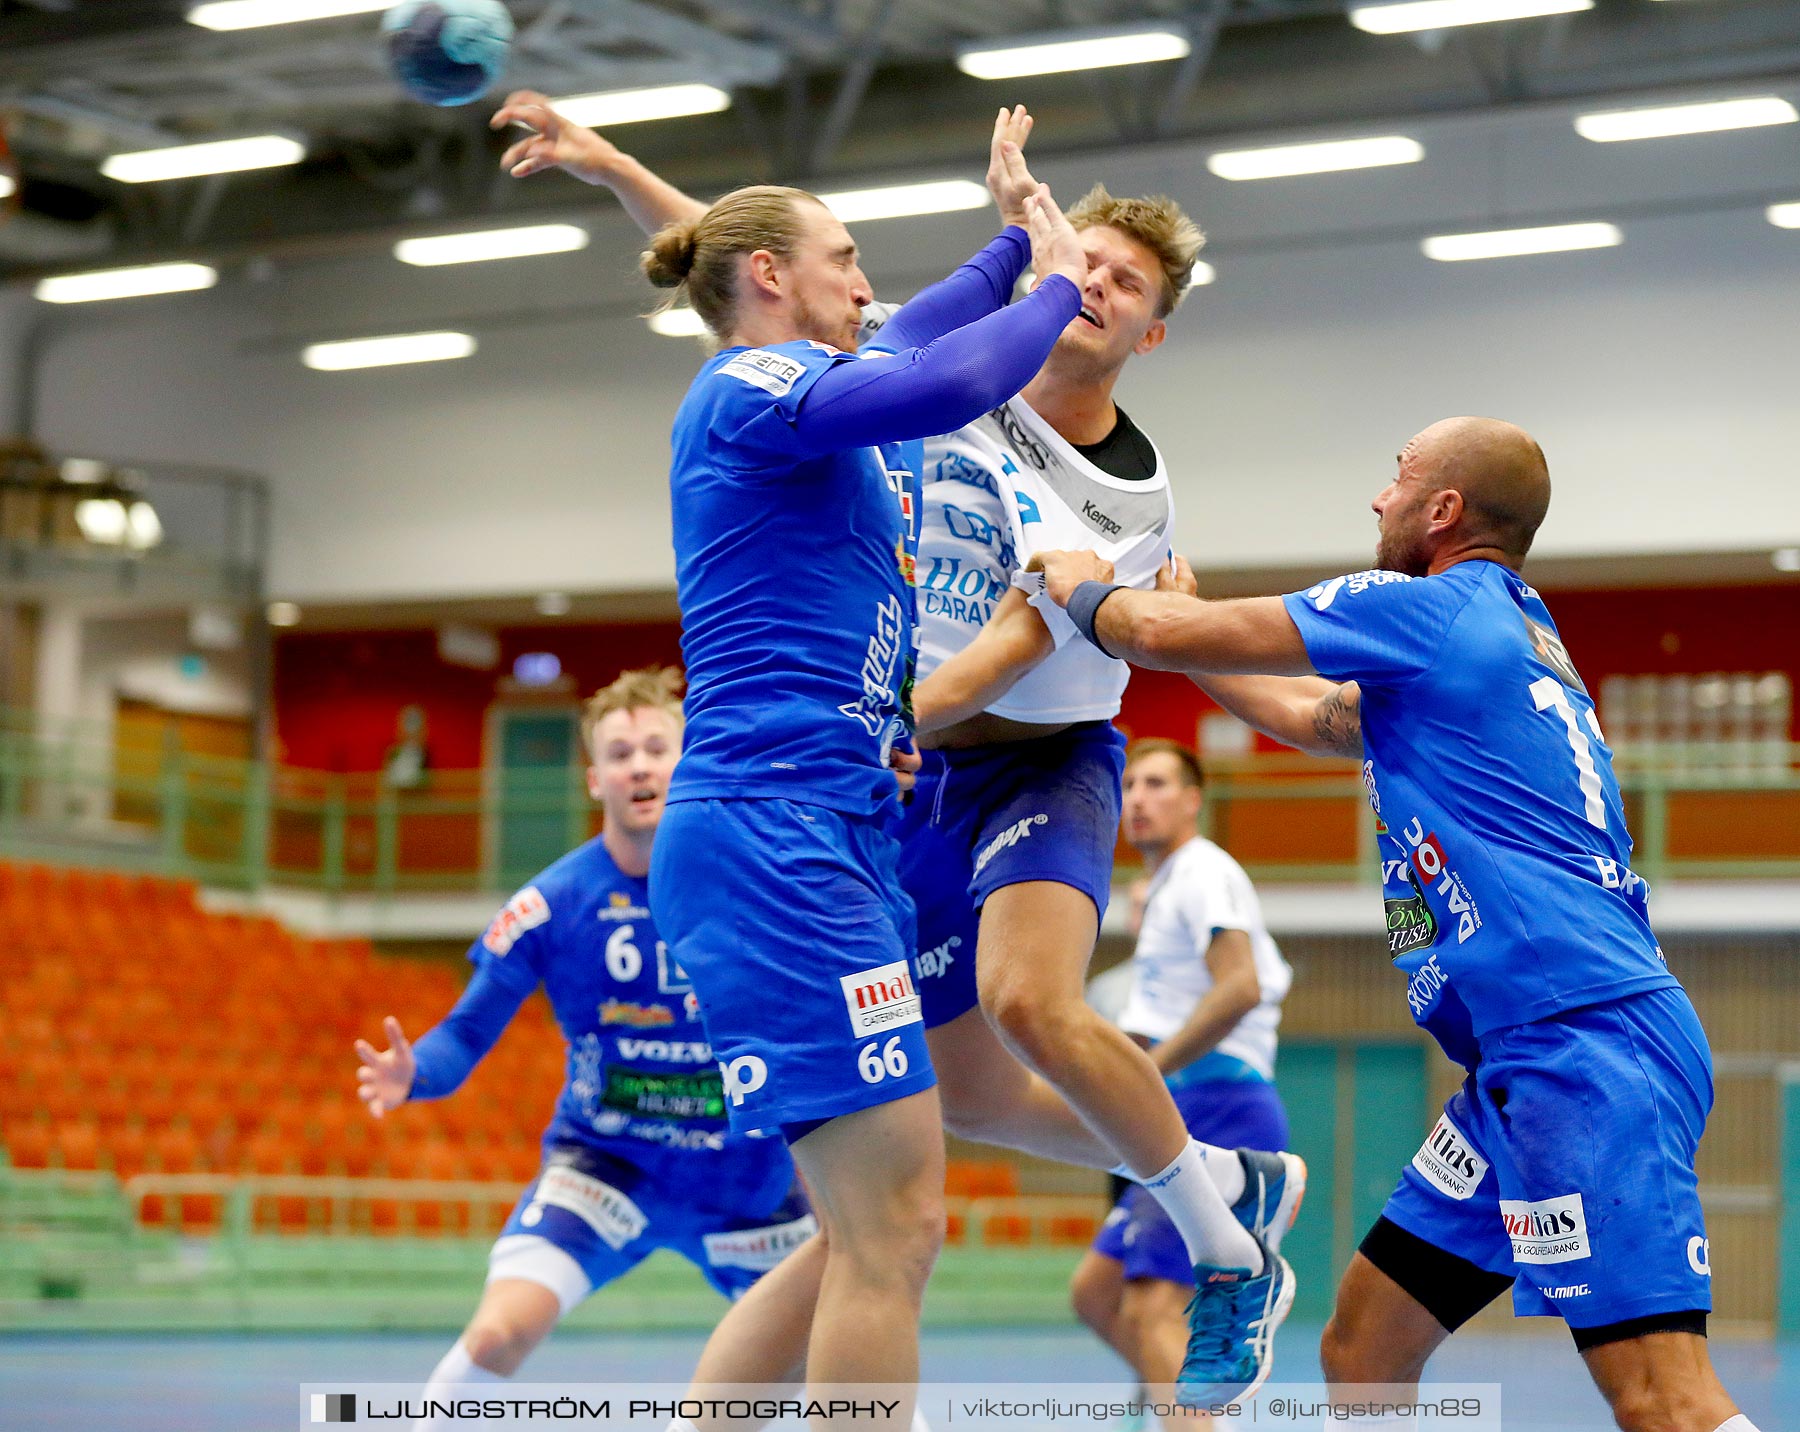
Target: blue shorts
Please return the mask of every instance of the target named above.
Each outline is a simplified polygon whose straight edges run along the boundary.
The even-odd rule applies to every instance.
[[[516,1204],[490,1257],[489,1280],[518,1277],[542,1284],[557,1294],[565,1314],[592,1292],[625,1274],[656,1249],[670,1248],[696,1265],[716,1290],[733,1301],[818,1229],[798,1180],[776,1209],[748,1217],[696,1206],[667,1184],[651,1179],[626,1162],[577,1144],[551,1148],[543,1169]]]
[[[1694,1166],[1697,1146],[1713,1101],[1712,1065],[1706,1038],[1685,991],[1667,987],[1485,1035],[1476,1071],[1452,1099],[1382,1211],[1385,1217],[1425,1241],[1493,1273],[1515,1278],[1514,1309],[1521,1316],[1561,1316],[1573,1329],[1597,1328],[1649,1316],[1711,1309],[1711,1267]]]
[[[995,889],[1032,881],[1052,881],[1072,886],[1091,897],[1101,918],[1107,908],[1119,822],[1125,739],[1109,722],[1088,722],[1049,737],[959,750],[925,751],[913,799],[900,820],[900,879],[917,908],[918,948],[916,972],[927,1027],[944,1024],[978,1005],[975,962],[979,908]]]
[[[912,971],[914,929],[911,903],[898,884],[898,845],[882,821],[850,817],[824,807],[773,799],[703,799],[670,804],[657,834],[649,880],[656,926],[692,982],[709,1042],[720,1066],[732,1129],[749,1132],[824,1120],[904,1097],[935,1086]]]
[[[1240,1081],[1200,1083],[1170,1090],[1190,1132],[1198,1140],[1225,1148],[1245,1147],[1275,1151],[1289,1147],[1288,1120],[1275,1086],[1257,1077]],[[1151,1193],[1135,1184],[1120,1197],[1092,1244],[1094,1251],[1122,1263],[1126,1280],[1157,1279],[1192,1286],[1192,1266],[1177,1228]]]

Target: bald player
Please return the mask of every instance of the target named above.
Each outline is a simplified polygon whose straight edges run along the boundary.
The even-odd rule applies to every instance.
[[[1652,934],[1611,760],[1589,696],[1542,600],[1518,573],[1551,497],[1547,467],[1539,445],[1511,423],[1464,416],[1437,423],[1405,444],[1395,477],[1374,500],[1380,535],[1375,567],[1281,597],[1218,602],[1111,586],[1108,568],[1092,553],[1045,554],[1047,588],[1091,642],[1140,666],[1183,672],[1253,725],[1301,750],[1359,758],[1382,847],[1390,956],[1405,975],[1411,1013],[1468,1072],[1347,1269],[1321,1351],[1331,1382],[1414,1385],[1442,1340],[1510,1286],[1520,1315],[1560,1315],[1620,1426],[1630,1432],[1756,1432],[1712,1372],[1705,1339],[1712,1275],[1693,1162],[1713,1094],[1706,1035]]]

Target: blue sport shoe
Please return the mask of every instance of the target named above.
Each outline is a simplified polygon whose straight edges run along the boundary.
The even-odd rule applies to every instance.
[[[1245,1400],[1254,1395],[1272,1371],[1274,1334],[1291,1310],[1297,1285],[1292,1268],[1257,1235],[1263,1253],[1264,1271],[1253,1277],[1248,1268],[1195,1267],[1196,1292],[1186,1309],[1190,1331],[1187,1355],[1176,1381],[1177,1405],[1198,1408]]]
[[[1296,1220],[1306,1190],[1307,1168],[1303,1159],[1295,1154],[1239,1148],[1236,1152],[1245,1172],[1245,1190],[1230,1210],[1251,1234],[1263,1242],[1270,1253],[1278,1252],[1283,1237]]]

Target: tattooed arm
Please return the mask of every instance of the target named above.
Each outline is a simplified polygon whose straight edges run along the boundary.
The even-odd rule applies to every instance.
[[[1359,758],[1362,754],[1360,691],[1355,683],[1336,683],[1320,677],[1244,676],[1196,675],[1189,678],[1223,709],[1276,741],[1313,755]]]

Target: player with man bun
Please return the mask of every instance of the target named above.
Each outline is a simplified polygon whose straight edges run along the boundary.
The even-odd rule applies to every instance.
[[[430,1377],[425,1396],[449,1396],[456,1387],[510,1378],[565,1313],[661,1247],[694,1261],[717,1291],[734,1300],[792,1251],[798,1265],[823,1262],[813,1219],[782,1141],[733,1134],[689,980],[661,941],[649,905],[647,878],[670,776],[682,747],[679,673],[663,668],[627,671],[590,700],[582,721],[590,792],[605,813],[603,833],[553,864],[512,897],[468,954],[476,973],[449,1016],[411,1045],[395,1018],[386,1020],[387,1050],[357,1040],[359,1093],[376,1118],[412,1102],[451,1096],[493,1046],[526,998],[543,987],[568,1044],[568,1077],[543,1138],[544,1169],[520,1198],[490,1256],[487,1285],[473,1319]]]
[[[966,1136],[1104,1169],[1125,1162],[1170,1212],[1201,1276],[1185,1384],[1194,1399],[1241,1395],[1268,1375],[1271,1338],[1293,1297],[1292,1271],[1273,1254],[1305,1184],[1298,1158],[1210,1148],[1193,1140],[1149,1059],[1084,1006],[1080,986],[1109,890],[1122,742],[1112,727],[1127,668],[1083,650],[1055,609],[1008,588],[1034,549],[1079,537],[1102,542],[1146,585],[1168,571],[1172,501],[1160,454],[1110,397],[1126,360],[1161,345],[1167,316],[1187,289],[1201,234],[1170,199],[1117,199],[1097,187],[1075,210],[1085,261],[1083,304],[1024,393],[954,432],[926,439],[919,516],[920,672],[921,743],[955,748],[929,755],[924,788],[905,816],[901,878],[921,913],[915,971],[949,1127]],[[492,119],[531,128],[501,159],[516,177],[555,167],[612,190],[646,230],[704,208],[596,134],[559,118],[540,95],[520,91]],[[1006,223],[1017,224],[1034,183],[1019,154],[1033,124],[1022,106],[997,115],[987,180]],[[866,304],[861,339],[871,351],[894,346],[887,305]],[[992,1007],[977,1009],[977,940]],[[1057,822],[1053,839],[1030,839],[1040,820]]]

